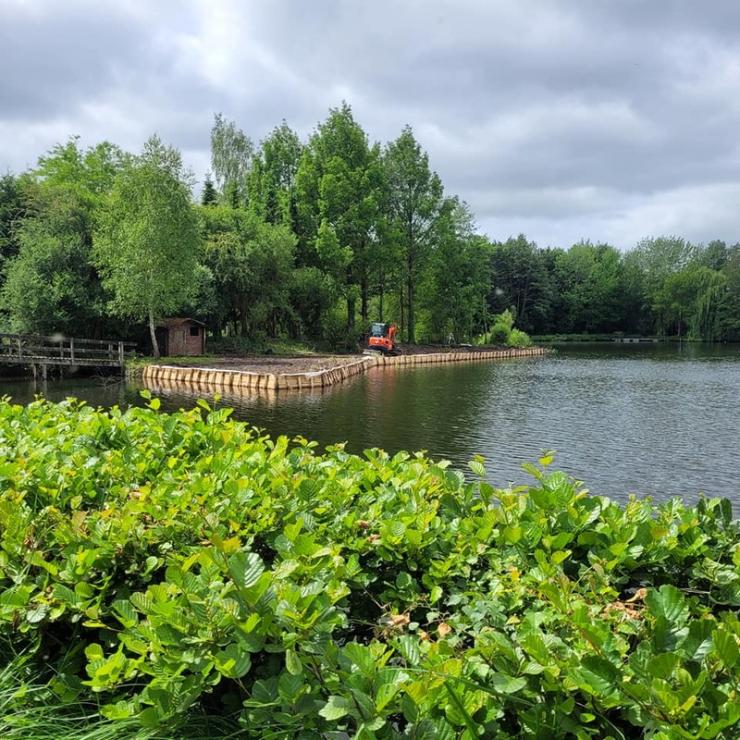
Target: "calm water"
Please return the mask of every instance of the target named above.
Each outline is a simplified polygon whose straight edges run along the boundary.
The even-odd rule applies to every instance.
[[[584,481],[591,491],[623,500],[628,493],[651,494],[660,500],[676,494],[692,501],[702,492],[730,497],[740,509],[737,461],[740,454],[740,347],[602,345],[559,346],[553,356],[524,360],[399,369],[377,369],[346,384],[321,393],[282,395],[275,398],[226,398],[225,402],[236,407],[236,416],[276,434],[303,435],[325,444],[346,440],[351,452],[378,445],[393,453],[400,449],[423,450],[463,467],[474,453],[484,454],[492,483],[527,482],[519,464],[536,459],[543,449],[557,450],[556,465]],[[72,394],[98,405],[139,403],[137,390],[118,383],[105,386],[101,380],[48,382],[46,393],[54,401]],[[23,402],[33,397],[33,383],[0,382],[0,392]],[[191,395],[162,392],[163,408],[190,407],[196,398]]]

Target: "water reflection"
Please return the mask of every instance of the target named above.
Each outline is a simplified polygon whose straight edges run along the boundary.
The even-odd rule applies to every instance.
[[[352,452],[378,445],[392,453],[400,449],[423,450],[463,467],[474,453],[484,454],[492,483],[526,482],[520,463],[537,457],[543,449],[557,449],[557,465],[585,481],[592,491],[624,500],[628,493],[651,494],[660,499],[679,494],[692,501],[703,491],[740,501],[734,466],[740,450],[740,347],[676,345],[563,346],[555,356],[523,360],[405,368],[377,368],[343,385],[305,393],[280,393],[269,396],[225,396],[221,403],[235,407],[235,416],[275,434],[304,435],[325,445],[345,440]],[[96,405],[141,403],[137,388],[49,381],[48,396],[56,400],[75,394]],[[200,395],[212,398],[214,392],[158,388],[164,409],[191,407]],[[24,401],[30,398],[28,383],[2,385],[2,391]]]

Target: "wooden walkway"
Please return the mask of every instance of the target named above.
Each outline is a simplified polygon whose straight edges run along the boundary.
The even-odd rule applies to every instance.
[[[4,364],[33,366],[34,372],[40,367],[45,376],[48,366],[119,368],[123,371],[126,360],[131,357],[136,343],[110,340],[81,339],[59,335],[50,337],[35,335],[8,334],[0,333],[0,363]]]

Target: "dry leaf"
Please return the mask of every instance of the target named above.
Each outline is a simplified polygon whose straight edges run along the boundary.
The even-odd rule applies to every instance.
[[[647,588],[642,587],[638,589],[633,596],[626,600],[625,599],[625,603],[633,603],[637,601],[644,601],[647,594]]]
[[[405,613],[403,614],[399,614],[391,615],[389,619],[391,627],[395,629],[399,629],[407,626],[410,622],[410,618],[409,614]]]

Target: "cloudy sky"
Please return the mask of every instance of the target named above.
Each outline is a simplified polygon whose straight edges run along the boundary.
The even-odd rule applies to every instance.
[[[740,241],[740,1],[727,0],[413,0],[0,0],[0,170],[20,171],[34,164],[39,154],[75,133],[88,145],[106,138],[135,151],[153,131],[180,148],[198,177],[209,168],[208,140],[214,112],[221,111],[257,141],[284,117],[303,137],[341,100],[346,99],[372,139],[386,142],[410,123],[449,190],[471,203],[481,229],[497,240],[522,231],[541,245],[566,246],[584,237],[628,248],[645,235],[678,234],[697,241]]]

